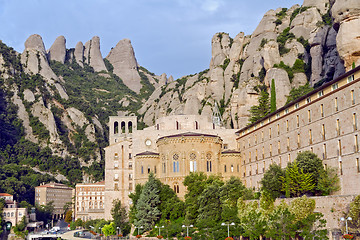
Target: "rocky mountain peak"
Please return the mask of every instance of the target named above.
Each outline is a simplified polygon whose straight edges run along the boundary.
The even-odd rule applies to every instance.
[[[66,52],[66,40],[64,36],[58,36],[51,47],[48,52],[48,56],[49,60],[54,60],[63,63],[65,62]]]
[[[81,66],[83,66],[84,48],[84,46],[82,42],[81,41],[77,43],[75,48],[74,55],[76,62]]]
[[[45,53],[45,47],[41,36],[37,34],[32,34],[25,42],[25,50],[34,50],[38,51],[42,53]]]
[[[113,66],[114,68],[113,72],[123,80],[124,84],[134,91],[138,93],[142,86],[140,82],[141,79],[137,70],[138,66],[137,59],[136,61],[134,50],[129,39],[121,39],[114,48],[113,47],[106,58]]]
[[[93,67],[96,72],[105,71],[107,71],[100,49],[100,38],[97,36],[95,36],[85,44],[85,48],[84,52],[85,60],[86,63]]]

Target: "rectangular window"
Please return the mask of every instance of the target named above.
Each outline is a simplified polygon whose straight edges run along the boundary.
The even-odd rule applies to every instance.
[[[224,171],[226,174],[227,170],[226,165],[224,165]]]
[[[262,150],[262,159],[264,159],[265,152],[264,147],[263,145]]]
[[[311,101],[311,97],[309,97],[306,99],[306,103],[310,103]]]
[[[323,144],[323,159],[326,159],[327,157],[327,151],[326,144]]]
[[[289,113],[289,109],[285,109],[284,113],[285,111],[285,114]]]
[[[350,75],[349,77],[348,75],[347,82],[348,83],[349,83],[353,81],[354,79],[354,75]]]
[[[289,122],[290,121],[286,120],[286,131],[289,131]]]
[[[338,83],[334,83],[333,85],[332,83],[332,90],[334,90],[338,89]]]
[[[277,134],[279,137],[280,133],[280,127],[278,123],[277,125]]]
[[[288,162],[291,162],[291,157],[289,152],[288,157]]]
[[[358,152],[359,151],[358,136],[359,135],[355,135],[354,138],[355,152]]]
[[[323,96],[324,95],[323,90],[322,90],[318,92],[318,98]]]
[[[360,173],[360,169],[359,158],[356,158],[356,160],[357,172]]]
[[[258,158],[258,150],[256,148],[256,154],[255,159],[257,162]]]
[[[325,126],[326,125],[322,124],[322,140],[323,140],[327,139],[325,137]]]
[[[288,136],[287,141],[287,151],[290,151],[290,139]]]
[[[249,152],[249,162],[251,162],[251,152]]]
[[[354,90],[351,90],[351,100],[353,106],[355,103]]]
[[[276,118],[279,118],[280,117],[280,113],[277,113],[276,116]]]
[[[132,159],[132,153],[129,153],[129,159]]]
[[[118,161],[115,161],[114,163],[114,167],[116,170],[119,166]]]
[[[255,133],[255,144],[257,144],[257,135]]]
[[[265,160],[263,163],[263,167],[262,172],[265,173]]]
[[[262,130],[261,135],[262,143],[264,140],[264,132]]]
[[[256,174],[258,174],[258,163],[256,163]]]
[[[342,161],[339,161],[339,163],[340,175],[344,175],[343,174]]]
[[[324,117],[324,107],[322,103],[320,106],[321,117]]]
[[[132,162],[129,162],[128,164],[129,170],[132,170]]]
[[[311,146],[310,150],[313,154],[314,151],[313,146],[312,148]]]
[[[278,154],[280,154],[281,150],[280,140],[279,142],[278,140]]]
[[[269,148],[270,158],[272,155],[272,144],[270,144]]]
[[[308,121],[311,122],[311,110],[308,110]]]
[[[295,107],[295,109],[299,108],[299,103],[295,103],[294,109]]]
[[[335,111],[338,111],[338,100],[337,96],[334,100],[334,103]]]
[[[239,169],[239,164],[237,164],[237,172],[239,172],[240,168]]]
[[[312,138],[312,131],[310,128],[309,133],[309,144],[312,144],[313,143]]]
[[[300,133],[298,133],[297,136],[297,145],[299,149],[300,147]]]
[[[296,116],[297,127],[299,127],[299,115]]]
[[[353,130],[356,131],[357,129],[357,118],[356,113],[353,113]]]
[[[269,128],[269,137],[271,140],[271,128]]]
[[[338,118],[336,121],[336,128],[337,134],[339,137],[340,133],[340,122]]]
[[[341,156],[342,154],[342,147],[341,140],[338,140],[338,155]]]
[[[279,164],[280,168],[282,164],[282,158],[283,157],[279,156]]]

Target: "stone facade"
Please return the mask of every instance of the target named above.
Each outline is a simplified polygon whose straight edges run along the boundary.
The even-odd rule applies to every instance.
[[[10,222],[12,227],[13,226],[14,226],[20,222],[25,215],[26,221],[30,220],[29,219],[27,212],[27,208],[19,208],[18,204],[17,202],[13,200],[13,195],[12,195],[5,193],[0,193],[0,198],[4,199],[5,203],[5,205],[3,209],[2,210],[3,218],[3,222],[6,223]]]
[[[264,173],[271,163],[276,163],[285,168],[288,162],[294,161],[299,152],[309,150],[318,155],[323,161],[325,168],[330,166],[338,169],[341,185],[340,194],[360,194],[360,186],[352,183],[360,181],[359,125],[360,101],[360,66],[349,72],[276,111],[255,123],[238,131],[238,149],[241,153],[241,163],[242,167],[241,176],[247,187],[260,188],[260,181]]]
[[[223,173],[226,164],[227,171],[226,176],[237,175],[236,170],[241,168],[235,162],[239,155],[235,150],[236,146],[235,135],[236,129],[226,129],[215,124],[207,117],[192,115],[174,115],[165,117],[156,120],[155,125],[141,130],[137,130],[137,118],[132,116],[127,117],[115,116],[110,117],[109,126],[109,130],[110,134],[109,139],[110,145],[105,148],[105,218],[110,220],[111,216],[110,211],[112,207],[112,203],[114,199],[119,199],[126,206],[131,205],[131,200],[128,196],[133,190],[136,184],[141,183],[145,183],[150,172],[154,172],[159,179],[163,182],[170,185],[177,193],[179,197],[183,197],[185,193],[185,188],[182,183],[184,177],[192,171],[202,171],[208,174],[214,174]],[[174,169],[174,154],[177,154],[179,160],[175,164],[175,172]],[[212,161],[211,166],[207,167],[206,156]]]
[[[105,191],[105,183],[103,180],[102,182],[92,183],[86,183],[76,184],[75,205],[75,219],[80,219],[84,221],[95,219],[100,219],[104,218],[104,213]]]

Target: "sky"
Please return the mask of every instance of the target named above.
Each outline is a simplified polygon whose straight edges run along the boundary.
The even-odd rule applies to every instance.
[[[164,73],[177,79],[183,76],[200,72],[208,68],[211,58],[211,38],[218,32],[227,32],[233,39],[240,31],[248,35],[254,31],[263,16],[268,10],[283,7],[289,8],[295,4],[302,4],[304,0],[126,0],[0,0],[0,40],[17,51],[22,52],[27,38],[34,33],[42,36],[46,49],[49,49],[58,36],[63,35],[66,39],[66,48],[74,48],[77,42],[81,41],[85,43],[94,36],[99,36],[102,55],[105,59],[111,49],[122,39],[127,38],[131,40],[138,63],[157,75]]]

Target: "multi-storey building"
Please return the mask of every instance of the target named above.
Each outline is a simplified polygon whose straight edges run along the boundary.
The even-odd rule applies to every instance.
[[[77,184],[75,188],[76,189],[75,202],[76,202],[75,207],[75,219],[80,219],[84,221],[95,219],[99,219],[104,218],[104,213],[105,183],[103,180],[102,182],[92,183],[85,183]]]
[[[51,202],[53,202],[54,207],[53,218],[55,219],[64,218],[64,205],[68,203],[73,203],[74,189],[63,184],[55,183],[47,183],[49,184],[44,184],[36,187],[35,190],[35,204],[42,205],[46,205]]]
[[[109,123],[109,145],[105,150],[105,218],[111,218],[110,211],[112,207],[112,201],[117,198],[126,206],[132,204],[128,196],[134,188],[137,183],[145,183],[150,172],[154,172],[161,181],[171,186],[180,197],[184,196],[186,190],[182,183],[185,176],[191,172],[200,171],[209,174],[217,174],[226,179],[232,176],[240,177],[246,186],[258,189],[264,173],[271,163],[276,163],[285,168],[288,162],[294,161],[299,152],[309,150],[317,154],[323,161],[324,166],[337,168],[341,181],[341,194],[360,194],[360,186],[352,183],[360,181],[359,127],[360,101],[360,66],[270,114],[257,122],[239,130],[221,128],[217,123],[216,119],[212,121],[202,116],[175,115],[161,118],[156,120],[155,125],[141,130],[137,130],[136,117],[111,116]]]
[[[20,208],[18,207],[18,203],[13,199],[13,195],[11,195],[7,193],[0,193],[0,198],[4,199],[5,201],[5,205],[3,209],[3,220],[8,231],[12,226],[14,226],[20,222],[24,216],[28,222],[28,217],[27,208]]]
[[[112,207],[112,203],[114,199],[120,199],[124,206],[129,206],[131,202],[128,196],[134,188],[135,184],[141,183],[145,183],[150,172],[154,172],[159,179],[165,183],[173,187],[180,197],[184,197],[185,189],[182,183],[185,176],[191,172],[202,171],[208,174],[219,174],[223,169],[227,171],[226,176],[235,175],[237,171],[240,171],[240,166],[233,161],[238,154],[234,149],[236,148],[235,133],[236,129],[226,129],[216,124],[218,119],[211,121],[206,117],[191,115],[173,115],[156,120],[155,125],[141,130],[137,130],[136,125],[136,117],[128,117],[114,116],[110,117],[109,126],[109,130],[110,134],[109,139],[110,145],[105,150],[105,218],[111,218],[110,211]]]
[[[338,169],[341,185],[340,194],[360,194],[360,185],[353,184],[360,181],[359,124],[360,104],[360,67],[358,67],[279,109],[253,124],[238,131],[238,149],[241,153],[241,176],[247,187],[252,187],[259,189],[259,183],[270,163],[276,163],[285,168],[288,162],[293,162],[299,152],[308,150],[313,152],[321,158],[325,167],[332,167]]]

